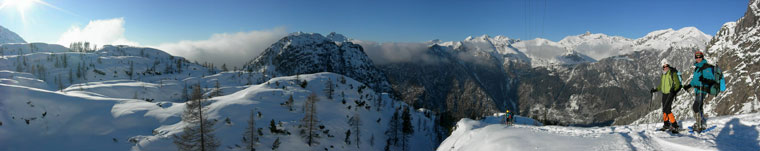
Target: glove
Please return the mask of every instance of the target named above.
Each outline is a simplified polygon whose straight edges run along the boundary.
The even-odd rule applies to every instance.
[[[656,88],[652,88],[650,91],[650,93],[658,92],[657,91],[657,89]]]
[[[686,84],[688,85],[683,86],[684,90],[687,90],[691,88],[692,86],[690,84]]]
[[[710,80],[700,76],[699,79],[699,81],[708,85],[711,85],[715,83],[713,80]]]

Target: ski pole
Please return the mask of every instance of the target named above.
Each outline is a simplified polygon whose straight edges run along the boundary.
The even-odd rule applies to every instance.
[[[651,112],[652,103],[654,99],[655,98],[654,93],[650,92],[650,95],[652,99],[650,99],[649,106],[647,111],[650,112]],[[651,122],[647,124],[647,127],[649,130],[650,126],[648,126],[652,123],[653,123],[655,122]],[[652,121],[651,118],[650,116],[650,121]]]

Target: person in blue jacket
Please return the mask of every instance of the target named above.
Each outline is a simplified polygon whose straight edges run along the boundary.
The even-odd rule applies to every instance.
[[[692,106],[696,122],[692,127],[696,132],[700,132],[705,129],[706,125],[706,120],[703,114],[703,102],[707,95],[709,91],[710,86],[717,83],[713,74],[713,68],[709,67],[704,55],[700,50],[695,53],[695,69],[693,74],[692,79],[689,84],[683,87],[687,90],[693,87],[695,88],[694,92],[695,96],[695,100]]]

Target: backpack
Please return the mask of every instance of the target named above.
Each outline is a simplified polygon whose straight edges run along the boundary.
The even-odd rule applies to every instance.
[[[707,89],[709,94],[712,95],[716,95],[720,92],[726,91],[724,90],[726,89],[725,80],[722,71],[718,66],[715,66],[711,64],[706,63],[700,68],[700,72],[704,70],[704,69],[711,68],[713,69],[713,76],[715,79],[716,84],[710,85],[711,86]]]
[[[674,80],[674,84],[673,88],[675,89],[674,93],[680,92],[681,88],[682,80],[681,75],[682,75],[680,71],[679,71],[674,67],[668,67],[671,69],[669,69],[672,75],[670,76],[675,76],[678,78],[671,78]]]

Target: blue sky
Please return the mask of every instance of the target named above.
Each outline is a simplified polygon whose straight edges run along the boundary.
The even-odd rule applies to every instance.
[[[471,35],[504,35],[512,38],[529,39],[541,37],[556,41],[566,36],[581,34],[587,31],[634,38],[641,37],[654,30],[695,26],[707,34],[714,35],[723,23],[736,20],[742,16],[747,6],[747,0],[700,1],[684,0],[665,1],[643,0],[628,1],[606,0],[594,1],[538,0],[531,1],[523,0],[497,1],[488,0],[470,1],[376,1],[365,0],[345,1],[288,0],[240,1],[223,0],[213,1],[189,0],[178,1],[168,0],[118,0],[96,1],[72,0],[43,0],[48,3],[66,11],[56,9],[41,5],[33,5],[25,14],[26,22],[22,21],[17,12],[11,8],[4,8],[0,13],[0,25],[17,32],[28,41],[37,42],[56,42],[59,36],[73,26],[85,27],[90,20],[123,18],[124,36],[131,41],[146,45],[155,45],[183,40],[200,40],[207,39],[213,34],[243,32],[255,30],[268,30],[283,26],[289,32],[297,31],[327,33],[334,31],[356,39],[383,42],[416,42],[438,39],[446,41],[463,39]]]

